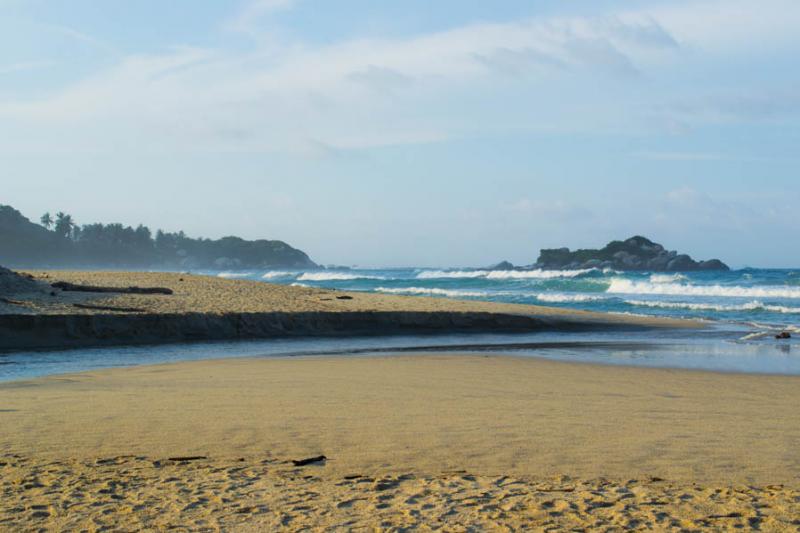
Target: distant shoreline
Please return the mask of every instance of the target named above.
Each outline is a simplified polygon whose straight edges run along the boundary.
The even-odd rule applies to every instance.
[[[539,306],[363,293],[277,285],[261,282],[171,273],[37,271],[31,273],[37,280],[51,284],[57,281],[107,287],[164,287],[174,292],[169,295],[115,294],[61,292],[16,295],[16,305],[0,304],[0,350],[13,350],[169,343],[194,341],[297,337],[326,337],[453,333],[494,333],[561,331],[638,331],[656,328],[702,328],[701,322],[660,318],[618,315]]]

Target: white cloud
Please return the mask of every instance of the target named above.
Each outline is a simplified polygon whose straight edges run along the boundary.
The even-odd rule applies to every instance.
[[[438,141],[477,130],[486,131],[520,128],[591,130],[641,127],[634,113],[657,105],[660,95],[634,88],[654,72],[684,59],[685,50],[701,50],[727,42],[718,21],[733,21],[732,32],[738,32],[745,18],[775,20],[770,9],[737,0],[709,1],[609,14],[597,17],[539,18],[499,24],[479,24],[398,40],[353,40],[318,46],[286,41],[247,52],[176,48],[157,54],[122,57],[115,66],[41,99],[0,99],[0,116],[7,126],[5,149],[42,148],[71,148],[159,150],[297,150],[311,140],[336,149]],[[265,17],[292,6],[293,0],[257,0],[247,3],[227,24],[238,31],[255,32]],[[734,47],[756,46],[782,39],[790,25],[782,21],[775,32],[740,36]],[[800,4],[770,0],[785,10],[784,17],[800,22]],[[683,116],[670,111],[661,119],[682,124]],[[711,27],[708,35],[697,31],[697,26]]]

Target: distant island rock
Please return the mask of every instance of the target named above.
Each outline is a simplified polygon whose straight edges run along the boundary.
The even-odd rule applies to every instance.
[[[54,217],[44,214],[39,225],[31,221],[11,206],[0,205],[0,260],[7,266],[21,268],[52,267],[107,268],[144,268],[189,270],[198,269],[212,270],[286,268],[291,269],[320,269],[305,253],[280,240],[247,240],[232,236],[214,240],[188,237],[182,231],[174,233],[158,231],[153,235],[147,226],[132,227],[114,223],[77,225],[69,214],[59,213]]]
[[[718,259],[696,261],[688,255],[666,250],[663,246],[641,236],[635,236],[623,241],[612,241],[601,249],[583,249],[572,251],[568,248],[542,249],[534,268],[551,270],[607,268],[623,271],[679,272],[688,271],[729,271],[729,267]]]
[[[487,270],[494,271],[508,271],[517,270],[518,268],[508,261],[505,260],[487,268]]]

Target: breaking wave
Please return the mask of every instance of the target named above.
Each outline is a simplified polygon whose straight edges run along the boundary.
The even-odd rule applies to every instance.
[[[429,271],[422,271],[416,275],[416,279],[442,279],[446,278],[453,279],[476,278],[486,277],[487,271],[475,270],[477,271],[453,271],[431,270]]]
[[[312,272],[308,273],[304,273],[297,278],[298,281],[346,281],[364,279],[369,279],[382,280],[387,278],[380,276],[375,276],[363,274],[359,274],[336,272]]]
[[[625,300],[625,303],[635,306],[640,306],[656,308],[675,309],[684,309],[702,311],[737,312],[738,311],[758,311],[760,310],[786,314],[800,314],[800,308],[766,304],[759,301],[754,301],[738,305],[733,305],[702,303],[651,301]]]
[[[608,298],[606,296],[582,294],[570,294],[548,293],[544,293],[536,295],[537,300],[544,302],[553,303],[584,302],[604,300]]]
[[[262,279],[274,279],[288,277],[292,277],[296,274],[290,272],[280,271],[271,271],[266,273],[262,275]]]
[[[221,272],[217,274],[217,277],[228,279],[232,279],[245,278],[249,277],[252,274],[244,272]]]
[[[374,290],[381,293],[396,294],[430,295],[452,297],[484,297],[489,296],[489,292],[481,291],[451,290],[446,289],[414,287],[402,288],[393,288],[379,287]]]
[[[800,287],[777,286],[748,287],[713,285],[703,286],[675,283],[651,283],[617,278],[612,280],[606,292],[612,294],[640,294],[686,296],[704,296],[750,298],[775,298],[800,299]]]
[[[543,279],[572,278],[580,276],[596,271],[596,269],[582,269],[578,270],[495,270],[491,271],[487,270],[428,270],[418,273],[416,279],[471,279],[480,278],[500,280],[503,279]]]
[[[677,274],[652,274],[650,277],[650,283],[673,283],[689,279],[684,275],[675,273]]]

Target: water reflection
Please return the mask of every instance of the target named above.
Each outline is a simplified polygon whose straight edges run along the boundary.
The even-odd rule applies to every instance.
[[[0,381],[26,379],[46,375],[71,373],[104,368],[235,357],[276,357],[322,355],[416,353],[429,351],[510,354],[568,361],[737,372],[789,374],[800,375],[800,351],[792,349],[797,340],[779,341],[770,338],[741,342],[742,330],[717,328],[700,331],[674,331],[626,333],[550,333],[503,335],[463,335],[295,339],[281,339],[146,346],[19,352],[0,354]]]

